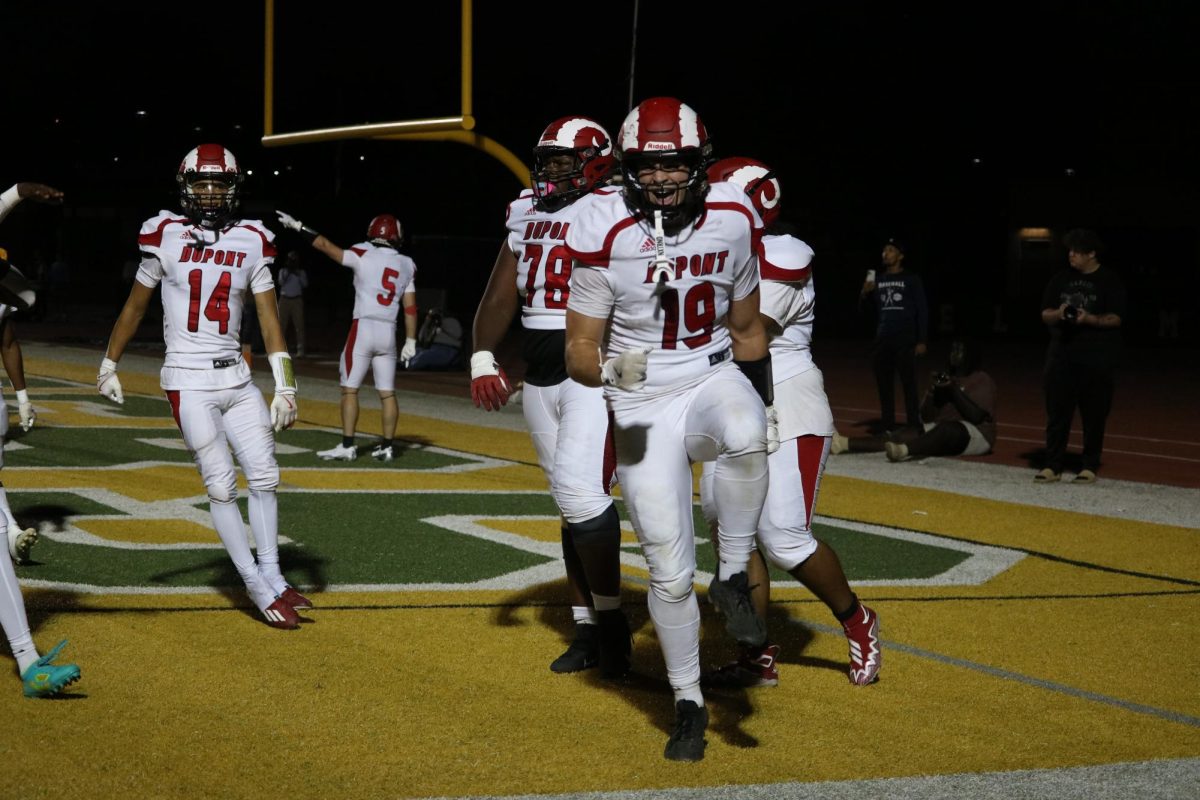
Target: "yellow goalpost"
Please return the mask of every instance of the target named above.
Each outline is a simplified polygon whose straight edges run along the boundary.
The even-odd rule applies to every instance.
[[[529,167],[503,145],[474,130],[476,121],[472,114],[472,0],[461,0],[461,112],[459,116],[345,126],[278,133],[274,129],[274,68],[275,0],[265,0],[264,111],[262,145],[272,147],[327,141],[367,138],[385,140],[418,141],[451,141],[471,146],[491,156],[507,167],[523,186],[529,187]]]

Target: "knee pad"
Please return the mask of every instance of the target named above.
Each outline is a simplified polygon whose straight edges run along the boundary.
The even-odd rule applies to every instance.
[[[765,454],[766,448],[766,426],[765,419],[759,414],[751,414],[731,415],[723,433],[723,454],[728,457],[733,457],[760,452]]]
[[[650,582],[650,589],[658,597],[665,602],[676,603],[686,600],[694,588],[694,573],[688,573],[670,577],[665,580],[658,580],[652,576]]]
[[[209,498],[211,502],[223,504],[227,504],[235,502],[237,497],[237,490],[236,479],[231,475],[231,480],[225,481],[215,482],[206,486]]]
[[[774,566],[788,572],[804,562],[815,553],[818,543],[810,529],[796,528],[781,529],[765,524],[760,527],[758,537],[767,560]]]
[[[582,522],[567,522],[567,527],[576,546],[588,548],[612,543],[615,539],[619,543],[620,535],[620,523],[619,516],[614,505],[610,503],[607,509],[597,516]]]
[[[270,468],[251,474],[246,475],[248,485],[251,490],[256,491],[274,491],[278,486],[280,478],[279,469],[277,463],[273,463]]]

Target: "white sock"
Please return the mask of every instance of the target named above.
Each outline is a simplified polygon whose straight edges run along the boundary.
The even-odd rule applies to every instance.
[[[719,554],[718,579],[725,580],[737,573],[746,571],[750,556],[755,546],[755,536],[767,490],[767,457],[763,451],[736,456],[720,456],[715,463],[713,481],[713,494],[719,525]]]
[[[216,530],[236,569],[243,580],[252,599],[260,609],[264,609],[274,601],[274,592],[270,590],[261,576],[246,538],[245,525],[236,502],[224,503],[210,501],[210,511]]]
[[[699,691],[700,671],[699,644],[700,612],[695,592],[691,590],[687,597],[679,601],[669,602],[659,597],[652,586],[648,598],[648,605],[664,657],[669,682],[673,689],[677,699],[690,699],[702,705],[703,701]]]
[[[251,489],[249,493],[248,509],[251,529],[257,546],[257,559],[260,572],[270,585],[275,594],[281,594],[286,589],[287,584],[281,573],[279,564],[278,541],[278,515],[277,496],[275,490],[259,490]]]
[[[598,620],[595,610],[589,607],[583,606],[572,606],[572,613],[573,619],[576,624],[588,624],[593,625],[598,624]]]
[[[11,559],[8,554],[6,540],[8,526],[6,522],[0,520],[0,542],[4,542],[4,552],[0,556],[0,623],[9,642],[18,665],[19,674],[23,674],[39,657],[33,642],[17,577]]]

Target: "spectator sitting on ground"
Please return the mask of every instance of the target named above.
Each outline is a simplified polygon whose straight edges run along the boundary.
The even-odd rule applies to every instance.
[[[934,374],[932,387],[925,394],[920,409],[922,428],[903,427],[886,436],[846,437],[835,433],[831,447],[831,454],[850,452],[886,452],[888,460],[895,462],[932,456],[983,455],[991,454],[996,438],[995,409],[996,385],[992,377],[981,369],[978,348],[971,342],[958,339],[951,344],[947,371]]]

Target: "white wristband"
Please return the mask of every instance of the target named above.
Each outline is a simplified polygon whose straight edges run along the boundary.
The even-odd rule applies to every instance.
[[[297,389],[297,384],[290,355],[286,352],[268,353],[268,361],[271,367],[275,382],[276,392],[288,392],[295,393]]]
[[[116,362],[106,357],[102,359],[100,371],[102,373],[115,373],[117,370],[117,362]]]
[[[22,389],[16,391],[16,396],[18,403],[23,404],[28,403],[29,401],[27,390]]]
[[[471,375],[471,379],[474,380],[481,377],[498,375],[498,365],[492,352],[488,351],[477,351],[472,355],[470,363]]]

